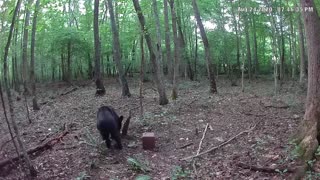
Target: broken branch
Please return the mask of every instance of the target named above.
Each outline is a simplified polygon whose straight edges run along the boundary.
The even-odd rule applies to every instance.
[[[186,160],[201,156],[202,155],[216,150],[226,145],[230,142],[243,134],[251,132],[256,126],[257,125],[256,123],[253,127],[247,130],[243,131],[239,133],[233,137],[217,146],[210,148],[207,150],[201,153],[194,155],[181,159],[182,160]]]
[[[288,172],[290,173],[294,172],[294,169],[290,169],[283,167],[277,167],[273,168],[267,167],[260,167],[252,165],[248,165],[243,163],[239,163],[236,165],[244,169],[249,169],[255,171],[270,173]]]
[[[41,145],[31,149],[27,150],[27,154],[32,154],[52,148],[55,144],[56,144],[65,136],[69,133],[68,131],[64,131],[63,133],[56,137],[52,139]],[[24,155],[20,155],[9,159],[7,159],[0,161],[0,168],[1,168],[18,160]]]

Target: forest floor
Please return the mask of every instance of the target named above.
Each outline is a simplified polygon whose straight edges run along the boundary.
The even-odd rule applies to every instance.
[[[95,89],[93,82],[76,82],[78,89],[61,82],[40,85],[38,89],[38,99],[42,105],[40,111],[33,111],[31,107],[31,99],[28,100],[31,125],[28,121],[24,99],[14,102],[16,120],[27,149],[33,148],[43,144],[51,139],[56,139],[55,144],[50,148],[32,154],[31,158],[38,172],[37,180],[52,179],[134,179],[140,175],[147,175],[154,179],[288,179],[290,168],[295,167],[296,147],[291,142],[303,117],[305,96],[306,92],[300,91],[296,82],[286,82],[278,96],[274,96],[273,81],[267,80],[256,80],[250,83],[246,82],[245,92],[241,93],[241,86],[230,86],[230,82],[219,78],[218,83],[218,94],[209,94],[207,82],[180,81],[179,90],[179,98],[164,106],[158,105],[157,93],[152,82],[144,83],[144,96],[143,100],[144,118],[140,118],[139,99],[139,81],[135,79],[128,79],[132,97],[128,98],[121,97],[121,88],[116,79],[104,79],[107,94],[102,97],[94,97]],[[110,105],[114,107],[118,114],[128,117],[130,109],[133,113],[128,133],[129,137],[123,139],[124,150],[107,149],[96,128],[96,113],[98,108],[103,105]],[[0,113],[0,162],[16,155],[2,114]],[[15,162],[14,164],[0,168],[0,179],[25,179],[20,163]],[[156,147],[154,151],[146,151],[142,149],[141,137],[143,132],[154,132],[156,136]],[[207,124],[208,126],[202,144],[200,153],[219,145],[242,132],[239,136],[221,147],[193,159],[186,160],[182,159],[196,154]],[[167,94],[170,98],[171,85],[167,84]]]

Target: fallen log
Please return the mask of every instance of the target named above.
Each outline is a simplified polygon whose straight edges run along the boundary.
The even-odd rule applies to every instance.
[[[252,165],[248,165],[243,163],[239,163],[236,165],[244,169],[249,169],[255,171],[263,172],[268,173],[277,173],[281,172],[286,173],[286,172],[288,173],[292,173],[296,171],[293,169],[282,167],[277,167],[273,168],[269,167],[261,167]]]
[[[35,153],[38,153],[45,150],[50,149],[56,144],[65,136],[70,132],[67,131],[65,131],[58,136],[49,140],[43,144],[36,147],[32,148],[28,150],[27,149],[27,154],[29,154],[31,155]],[[17,156],[7,159],[0,161],[0,169],[12,163],[17,161],[24,156],[21,154],[18,156]]]

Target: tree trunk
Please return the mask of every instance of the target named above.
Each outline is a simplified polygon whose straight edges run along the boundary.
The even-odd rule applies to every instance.
[[[293,30],[292,35],[293,40],[292,44],[293,42],[292,47],[292,55],[293,57],[292,62],[293,60],[292,65],[292,79],[295,79],[296,77],[296,67],[297,59],[296,55],[297,57],[296,48],[296,34],[292,23],[292,32]]]
[[[284,80],[285,70],[285,42],[283,28],[283,18],[282,20],[283,13],[284,12],[280,11],[280,28],[281,44],[280,50],[281,54],[280,52],[281,57],[280,68],[280,85],[282,85]],[[280,0],[280,7],[281,9],[282,0]]]
[[[173,63],[171,51],[170,34],[169,21],[168,4],[168,0],[163,0],[164,4],[164,17],[165,35],[165,39],[166,53],[166,57],[168,73],[169,82],[172,83],[173,83]]]
[[[72,77],[71,62],[71,55],[72,57],[71,52],[71,45],[72,47],[70,39],[67,44],[67,71],[66,76],[67,74],[66,80],[69,84],[70,83],[72,78],[70,77]]]
[[[121,59],[121,49],[120,45],[119,32],[117,26],[113,8],[112,0],[108,0],[108,5],[110,17],[110,21],[113,35],[113,54],[114,60],[116,64],[118,70],[119,78],[122,88],[122,96],[125,96],[130,97],[131,95],[129,90],[128,83],[125,76],[125,73],[122,66]]]
[[[205,50],[205,55],[206,59],[208,76],[210,83],[210,92],[213,93],[217,93],[217,89],[216,85],[215,76],[212,64],[212,59],[211,55],[209,42],[206,35],[205,31],[200,15],[198,7],[196,0],[192,0],[192,4],[195,16],[198,26],[200,30],[200,35],[201,35]]]
[[[255,78],[257,78],[259,69],[258,53],[257,37],[256,28],[256,22],[254,13],[252,13],[253,29],[253,39],[254,45],[253,49],[254,53],[254,70]]]
[[[140,83],[139,94],[140,98],[139,96],[140,108],[140,118],[143,118],[143,89],[144,74],[145,66],[144,48],[143,34],[141,34],[140,42],[141,56],[140,73]]]
[[[106,91],[101,78],[100,63],[100,54],[101,54],[100,50],[100,46],[99,29],[99,20],[98,22],[99,14],[99,0],[95,0],[94,3],[94,37],[95,55],[95,72],[94,74],[96,86],[96,95],[103,96],[101,95],[105,95]]]
[[[192,80],[193,80],[193,76],[192,72],[191,65],[187,49],[187,44],[186,40],[185,36],[186,37],[183,31],[182,20],[181,20],[183,16],[184,16],[182,10],[181,13],[178,13],[177,20],[178,36],[180,48],[180,54],[183,56],[180,58],[184,60],[183,63],[185,71],[185,78],[187,75],[189,79]],[[183,6],[181,6],[180,9],[183,9]]]
[[[305,70],[306,68],[305,64],[306,62],[305,58],[306,56],[305,52],[304,39],[305,39],[304,36],[303,25],[300,15],[298,18],[299,40],[300,50],[300,78],[299,82],[301,86],[305,86],[306,80],[307,75]]]
[[[247,50],[247,54],[248,68],[249,81],[250,83],[252,77],[251,66],[252,68],[251,63],[251,57],[252,59],[251,54],[250,42],[249,29],[248,31],[249,25],[248,27],[247,17],[243,17],[245,18],[245,25],[244,23],[245,27],[244,26],[245,34],[246,44]]]
[[[195,52],[194,57],[194,79],[197,80],[197,69],[198,53],[198,41],[197,28],[198,30],[197,25],[195,25],[195,31],[194,29],[195,33],[195,47],[194,52],[195,50],[194,54]]]
[[[295,38],[296,40],[295,32],[293,24],[292,15],[290,17],[290,35],[291,33],[290,40],[290,49],[291,65],[291,78],[294,79],[295,79],[295,70],[296,56],[295,58],[296,54],[295,52],[296,46],[296,42]]]
[[[174,44],[174,53],[173,72],[173,84],[172,95],[172,99],[174,100],[178,98],[178,81],[179,71],[180,53],[180,42],[178,37],[177,22],[177,18],[175,9],[174,4],[174,0],[170,0],[169,2],[171,10],[172,23],[172,27]]]
[[[161,43],[162,45],[161,40],[162,42],[161,36],[162,38],[161,33],[161,28],[159,15],[158,11],[157,0],[151,0],[153,1],[152,5],[156,23],[156,32],[157,36],[156,51],[156,55],[158,60],[161,66],[163,64],[162,61],[163,61],[162,54],[162,50]],[[163,74],[163,67],[160,68],[161,74]]]
[[[236,39],[237,55],[237,76],[239,76],[239,74],[238,74],[241,68],[240,57],[240,42],[239,31],[238,26],[239,22],[238,24],[234,11],[233,7],[231,11],[233,19],[233,23],[236,35]],[[242,73],[242,70],[241,71]]]
[[[8,69],[7,65],[9,48],[10,46],[13,32],[14,26],[18,12],[20,8],[21,2],[21,0],[18,0],[15,8],[10,27],[10,29],[7,42],[5,47],[4,58],[4,81],[9,102],[9,109],[11,117],[11,122],[14,132],[15,132],[18,143],[23,153],[24,158],[26,163],[29,170],[30,175],[33,177],[35,177],[37,173],[34,167],[33,166],[28,154],[27,153],[22,140],[21,140],[19,131],[16,123],[14,117],[13,107],[13,103],[11,94],[8,81]],[[12,140],[14,141],[14,139],[12,136]],[[1,87],[0,90],[1,91],[2,91]]]
[[[155,83],[157,87],[159,95],[159,104],[162,105],[168,104],[168,101],[165,90],[165,85],[163,81],[163,75],[161,70],[160,63],[156,57],[155,53],[154,55],[154,50],[152,46],[152,43],[150,35],[146,26],[144,25],[146,24],[145,19],[142,13],[141,6],[140,8],[139,0],[132,0],[134,5],[135,10],[137,14],[141,27],[141,29],[144,34],[145,40],[146,40],[149,51],[150,56],[150,60],[152,63],[155,73],[154,72],[154,77]]]
[[[27,94],[29,94],[29,90],[27,86],[27,81],[28,81],[27,77],[28,65],[28,52],[27,54],[28,46],[28,33],[29,27],[30,11],[29,7],[30,8],[33,1],[34,0],[28,0],[28,3],[26,7],[25,21],[23,33],[23,43],[22,58],[23,62],[22,77],[24,89],[24,93]]]
[[[298,136],[298,140],[299,146],[302,150],[301,156],[303,160],[304,166],[300,172],[296,174],[300,179],[305,171],[307,166],[307,162],[313,159],[315,153],[319,145],[320,125],[320,80],[319,82],[320,76],[320,33],[320,20],[313,0],[301,0],[301,6],[304,10],[306,6],[307,7],[313,7],[313,11],[306,10],[302,11],[303,15],[305,32],[306,32],[306,38],[308,50],[309,63],[308,64],[308,87],[307,94],[306,109],[302,125],[300,128],[300,133]]]
[[[33,99],[33,110],[38,110],[40,109],[38,104],[37,101],[36,90],[35,73],[35,69],[34,65],[35,61],[35,49],[36,33],[37,17],[39,9],[40,0],[36,0],[35,10],[34,12],[32,29],[31,44],[31,56],[30,71],[30,75],[31,87]]]

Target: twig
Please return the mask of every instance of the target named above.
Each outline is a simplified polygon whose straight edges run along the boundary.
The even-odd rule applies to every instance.
[[[99,146],[95,144],[94,144],[84,141],[80,141],[79,144],[80,145],[85,144],[96,148]]]
[[[207,123],[201,139],[200,141],[196,155],[199,155],[201,149],[202,143],[205,137],[209,124],[210,123]],[[194,171],[194,173],[197,180],[197,175],[198,177],[197,173],[196,164],[196,160],[194,159],[192,164]]]
[[[198,155],[199,154],[201,149],[202,143],[205,137],[209,124],[210,123],[207,123],[202,137],[198,147],[197,154]]]
[[[192,166],[193,166],[193,168],[196,180],[197,178],[198,180],[198,175],[196,166],[195,161],[194,159]]]
[[[255,114],[248,112],[243,112],[242,114],[249,116],[263,117],[268,115],[265,114]]]
[[[190,142],[192,143],[189,143],[177,148],[178,149],[183,149],[190,146],[194,144],[195,143]]]
[[[60,96],[63,96],[71,93],[79,89],[77,88],[79,87],[75,87],[70,90],[66,92],[61,93]]]
[[[287,105],[280,106],[268,105],[264,105],[265,108],[279,108],[286,109],[290,107]]]
[[[224,146],[236,138],[242,135],[243,134],[251,132],[256,126],[257,125],[256,123],[253,127],[247,130],[243,131],[239,133],[233,137],[217,146],[210,148],[207,150],[203,152],[196,155],[194,155],[181,159],[182,160],[186,160],[201,156],[201,155],[211,152]]]

